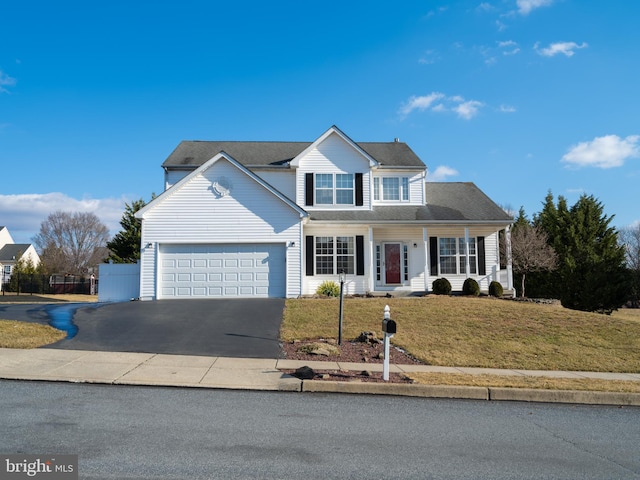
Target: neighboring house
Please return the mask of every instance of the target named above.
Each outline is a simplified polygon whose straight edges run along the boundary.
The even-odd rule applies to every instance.
[[[30,260],[36,268],[40,264],[40,259],[35,249],[32,244],[15,244],[7,228],[0,225],[0,290],[2,290],[2,284],[9,282],[16,262],[20,260],[26,261]]]
[[[195,297],[295,297],[314,294],[324,280],[337,282],[340,271],[346,274],[345,293],[354,294],[397,291],[428,292],[435,278],[446,277],[458,292],[466,278],[475,278],[485,292],[493,279],[501,282],[506,290],[512,289],[511,268],[501,270],[499,231],[509,229],[513,219],[472,183],[426,183],[426,166],[404,142],[355,142],[334,126],[313,142],[258,142],[182,141],[162,165],[165,172],[165,191],[136,213],[142,222],[140,298],[144,300]]]

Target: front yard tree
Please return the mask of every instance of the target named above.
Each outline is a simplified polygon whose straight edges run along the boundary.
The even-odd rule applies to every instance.
[[[78,212],[73,213],[61,211],[52,212],[41,224],[39,233],[33,239],[34,244],[38,247],[41,254],[41,259],[50,273],[85,274],[91,266],[101,263],[107,254],[106,245],[109,238],[108,229],[94,213]]]
[[[135,263],[140,259],[141,239],[141,221],[135,217],[135,213],[146,205],[143,199],[139,199],[125,205],[125,211],[120,222],[122,230],[114,236],[112,240],[106,244],[109,250],[109,259],[116,263]]]
[[[549,242],[557,254],[559,261],[555,277],[557,281],[555,284],[560,294],[560,299],[564,307],[578,310],[599,312],[609,314],[624,304],[628,298],[629,290],[629,278],[625,263],[625,251],[618,243],[617,231],[609,225],[613,217],[604,216],[602,204],[592,196],[582,195],[574,206],[568,208],[566,200],[560,195],[557,206],[553,202],[553,197],[549,193],[542,211],[534,220],[534,224],[542,228],[548,236]]]
[[[525,298],[525,283],[526,275],[534,272],[549,271],[554,269],[557,265],[557,256],[554,250],[548,243],[548,238],[545,232],[539,226],[533,226],[527,222],[522,221],[522,210],[519,220],[514,225],[511,235],[512,263],[514,273],[521,275],[521,291],[520,296]]]

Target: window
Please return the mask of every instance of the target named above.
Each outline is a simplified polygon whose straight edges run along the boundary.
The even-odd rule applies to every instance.
[[[11,274],[12,266],[10,265],[5,265],[4,268],[4,275],[6,275],[10,276]]]
[[[315,174],[315,203],[321,205],[330,205],[334,204],[341,205],[354,205],[354,174]]]
[[[333,174],[316,174],[316,204],[333,204]]]
[[[334,241],[333,237],[316,237],[315,243],[316,273],[319,274],[333,274],[334,272],[333,266],[334,254]]]
[[[450,274],[466,274],[466,263],[465,238],[439,238],[439,263],[441,275]],[[469,238],[469,252],[470,274],[477,274],[477,261],[476,238]]]
[[[354,237],[339,236],[337,237],[315,237],[315,256],[316,274],[321,275],[336,275],[343,271],[347,274],[355,274],[355,244]]]
[[[391,201],[409,201],[409,177],[374,177],[373,182],[374,200]]]
[[[354,202],[354,183],[352,174],[336,174],[336,204],[345,205],[352,205]]]

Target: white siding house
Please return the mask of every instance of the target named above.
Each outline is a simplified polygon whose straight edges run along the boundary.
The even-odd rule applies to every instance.
[[[0,225],[0,292],[3,288],[3,284],[8,283],[11,279],[16,263],[20,261],[29,262],[36,268],[40,262],[40,258],[32,244],[15,244],[11,235],[6,227]]]
[[[511,289],[511,272],[500,268],[499,232],[508,228],[513,220],[472,183],[425,183],[426,166],[407,145],[398,141],[356,143],[334,126],[313,142],[182,142],[164,162],[166,190],[136,214],[142,221],[140,299],[276,296],[291,297],[313,294],[322,281],[335,280],[342,270],[347,276],[346,289],[349,294],[396,291],[427,292],[436,278],[446,277],[458,291],[467,277],[475,278],[485,291],[492,280],[502,281],[504,289]]]

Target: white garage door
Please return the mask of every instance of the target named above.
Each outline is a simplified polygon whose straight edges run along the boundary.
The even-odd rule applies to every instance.
[[[160,245],[160,298],[183,298],[196,297],[200,298],[221,297],[285,297],[285,249],[283,244],[254,244],[250,245]]]

